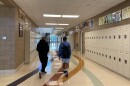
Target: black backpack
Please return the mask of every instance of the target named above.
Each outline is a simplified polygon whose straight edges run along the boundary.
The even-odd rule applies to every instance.
[[[62,43],[62,47],[63,53],[62,51],[63,58],[68,58],[70,55],[70,47],[65,45]]]

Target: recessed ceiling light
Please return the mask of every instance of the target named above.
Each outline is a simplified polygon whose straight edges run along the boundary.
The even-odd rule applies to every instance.
[[[60,24],[54,23],[44,23],[47,25],[70,25],[68,24],[62,24],[58,23]]]
[[[68,24],[57,24],[60,25],[70,25]]]
[[[63,18],[78,18],[80,16],[78,15],[62,15]]]
[[[54,28],[60,30],[64,29],[65,28],[60,28],[56,27],[58,28]]]
[[[57,25],[57,23],[46,23],[46,25]]]
[[[53,30],[56,31],[62,31],[60,30]]]
[[[51,14],[43,14],[44,17],[61,17],[61,15]]]

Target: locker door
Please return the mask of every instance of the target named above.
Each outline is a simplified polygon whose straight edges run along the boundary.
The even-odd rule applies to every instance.
[[[130,40],[130,34],[129,36],[130,30],[129,26],[125,25],[123,29],[123,50],[125,51],[129,51],[130,43],[129,44]]]
[[[120,52],[123,48],[123,33],[122,35],[123,31],[123,27],[119,27],[118,30],[118,38],[117,36],[118,44],[118,49]]]
[[[118,55],[117,49],[116,51],[115,49],[113,52],[113,69],[116,73],[118,69],[118,57],[117,59]]]
[[[129,60],[130,62],[129,54],[130,56],[129,52],[125,51],[124,54],[124,63],[123,61],[124,65],[124,74],[123,75],[128,78],[130,78],[130,64]]]
[[[102,64],[102,53],[100,48],[99,51],[98,57],[99,61],[99,64]]]
[[[105,32],[105,48],[109,48],[109,38],[108,40],[109,34],[109,29],[106,29]]]
[[[123,52],[122,51],[118,51],[118,73],[122,74],[123,76],[124,72],[124,67],[123,69],[124,65],[123,67],[124,58],[123,60],[124,56],[123,58]]]
[[[108,69],[109,67],[108,63],[110,62],[108,62],[109,58],[108,60],[109,56],[109,53],[107,47],[105,50],[105,65]]]
[[[112,28],[111,35],[111,39],[112,43],[111,41],[112,45],[111,43],[112,48],[110,49],[116,50],[117,48],[117,43],[116,38],[117,40],[116,35],[117,37],[117,32],[116,28]]]
[[[113,52],[110,48],[109,55],[109,59],[108,57],[109,61],[109,69],[113,69],[113,60],[112,62],[113,58],[113,53],[112,55]]]
[[[106,60],[105,53],[105,49],[103,47],[102,52],[102,57],[103,61],[102,59],[102,65],[105,66],[105,58]]]

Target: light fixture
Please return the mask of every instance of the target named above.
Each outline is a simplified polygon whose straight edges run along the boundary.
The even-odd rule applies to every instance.
[[[68,24],[57,24],[60,25],[70,25]]]
[[[46,25],[57,25],[57,23],[46,23]]]
[[[57,23],[59,24],[55,23],[44,23],[47,25],[70,25],[68,24],[63,24]]]
[[[61,17],[61,15],[51,14],[43,14],[44,17]]]
[[[57,28],[54,28],[60,30],[65,29],[63,28],[55,27]]]
[[[62,31],[60,30],[53,30],[56,31]]]
[[[80,16],[78,15],[62,15],[63,18],[78,18]]]

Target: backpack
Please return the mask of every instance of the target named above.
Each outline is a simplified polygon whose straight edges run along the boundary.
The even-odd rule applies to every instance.
[[[70,54],[70,49],[69,48],[71,47],[64,45],[62,42],[62,47],[63,53],[62,51],[63,58],[69,58]]]

